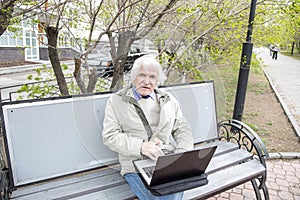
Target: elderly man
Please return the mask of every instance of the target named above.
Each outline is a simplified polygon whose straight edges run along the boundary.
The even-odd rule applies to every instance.
[[[188,125],[183,116],[178,102],[174,97],[167,93],[157,89],[158,84],[162,83],[166,78],[161,66],[153,57],[145,55],[139,58],[135,61],[131,72],[131,85],[112,95],[107,102],[104,119],[103,140],[107,146],[118,153],[121,166],[121,175],[123,175],[133,191],[139,199],[182,199],[183,193],[179,193],[162,196],[155,196],[145,187],[140,178],[135,171],[132,161],[146,157],[156,160],[159,156],[163,155],[162,149],[166,148],[170,150],[180,151],[184,151],[193,149],[193,138],[190,126]],[[175,142],[171,146],[171,141]]]

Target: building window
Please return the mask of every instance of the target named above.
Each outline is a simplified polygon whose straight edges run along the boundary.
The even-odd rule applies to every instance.
[[[4,32],[0,38],[0,42],[1,46],[8,46],[8,36],[6,32]]]
[[[11,32],[13,31],[6,30],[2,35],[0,38],[0,45],[3,46],[14,46],[12,47],[19,46],[24,46],[23,44],[23,40],[22,35],[19,31]]]

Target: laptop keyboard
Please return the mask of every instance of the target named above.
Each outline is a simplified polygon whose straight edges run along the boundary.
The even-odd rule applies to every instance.
[[[165,156],[166,155],[171,154],[175,152],[170,150],[164,149],[162,149],[162,150]]]
[[[155,167],[156,166],[151,166],[147,167],[143,168],[143,169],[148,177],[151,178],[153,174]]]
[[[151,178],[155,169],[155,166],[150,166],[148,167],[144,167],[143,169],[148,177]],[[171,154],[175,152],[166,149],[162,149],[162,150],[165,156],[166,155]]]

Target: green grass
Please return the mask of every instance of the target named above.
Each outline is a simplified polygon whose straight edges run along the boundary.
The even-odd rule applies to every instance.
[[[252,124],[248,124],[249,127],[255,131],[255,132],[259,130],[259,127],[258,129],[257,125]]]
[[[239,69],[240,67],[237,63],[232,65],[221,65],[217,67],[217,70],[211,70],[210,73],[217,73],[219,81],[220,80],[221,84],[216,84],[216,95],[218,120],[220,121],[232,118],[233,114],[237,85],[238,81]],[[264,72],[258,62],[254,58],[251,63],[248,82],[247,86],[247,90],[246,99],[248,94],[255,95],[262,95],[266,93],[268,87],[267,82],[263,81],[265,78]],[[251,119],[259,117],[260,113],[257,111],[251,111],[246,113],[244,109],[243,117],[243,121],[250,122],[249,126],[256,132],[263,137],[270,134],[264,128],[257,124],[251,124]],[[209,79],[216,80],[216,74],[212,75],[204,75],[204,77],[209,77]],[[268,126],[272,126],[272,122],[266,122]],[[222,90],[218,87],[223,87],[223,90]]]
[[[267,125],[272,126],[273,124],[274,123],[270,121],[266,123]]]
[[[298,52],[295,53],[295,51],[293,55],[292,56],[290,51],[280,51],[280,54],[282,54],[286,56],[288,56],[294,58],[298,60],[300,60],[300,53]]]
[[[248,87],[248,92],[252,92],[256,94],[257,95],[264,94],[266,91],[267,85],[259,82],[257,83],[249,84]]]

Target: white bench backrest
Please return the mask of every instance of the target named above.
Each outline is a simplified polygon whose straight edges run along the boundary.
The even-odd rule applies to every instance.
[[[218,138],[217,129],[217,121],[215,101],[214,85],[212,81],[207,81],[209,82],[204,82],[192,84],[188,84],[173,86],[166,87],[166,90],[176,97],[179,102],[184,116],[190,125],[191,125],[194,137],[194,143],[202,142]]]
[[[60,176],[111,164],[117,162],[117,154],[108,149],[102,142],[102,123],[106,102],[110,94],[102,94],[98,95],[29,102],[5,104],[2,106],[6,133],[5,135],[8,147],[10,168],[12,173],[13,181],[14,186],[18,186]],[[180,102],[185,117],[192,127],[196,143],[199,142],[217,138],[217,125],[213,82],[167,87],[162,89],[169,90]]]

